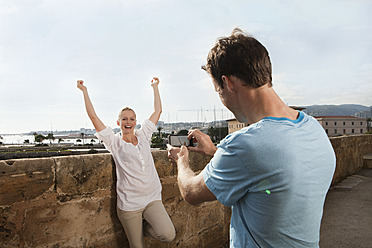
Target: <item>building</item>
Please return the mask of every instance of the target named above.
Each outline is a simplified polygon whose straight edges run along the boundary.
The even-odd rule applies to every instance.
[[[228,134],[230,134],[243,128],[244,127],[250,126],[249,125],[249,123],[242,123],[238,121],[238,120],[234,118],[235,119],[231,119],[227,120],[228,124]]]
[[[318,120],[321,125],[325,130],[328,136],[354,135],[359,134],[363,134],[367,132],[367,118],[363,118],[351,116],[315,116],[314,118]]]
[[[233,119],[226,120],[228,123],[228,134],[230,134],[243,128],[249,126],[249,124],[248,122],[244,123],[239,122],[237,119],[233,118]],[[301,111],[306,108],[294,106],[289,106],[292,108],[296,110]]]

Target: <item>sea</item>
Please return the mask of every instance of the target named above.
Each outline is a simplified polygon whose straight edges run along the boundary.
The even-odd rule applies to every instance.
[[[0,135],[1,137],[0,142],[2,142],[3,146],[10,146],[31,145],[35,145],[36,143],[33,135],[21,134],[2,134]],[[85,138],[84,139],[79,136],[80,137],[71,137],[61,136],[55,135],[55,140],[50,140],[46,139],[41,142],[45,144],[66,145],[71,145],[86,144],[90,143],[97,144],[101,142],[96,138],[89,137]],[[62,137],[61,141],[58,139]],[[26,141],[28,140],[29,142]]]

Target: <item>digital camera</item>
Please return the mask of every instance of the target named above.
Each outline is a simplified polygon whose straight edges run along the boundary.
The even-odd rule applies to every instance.
[[[177,147],[181,147],[182,145],[189,146],[193,146],[192,138],[191,140],[189,140],[187,135],[169,135],[168,139],[168,143],[172,146]]]

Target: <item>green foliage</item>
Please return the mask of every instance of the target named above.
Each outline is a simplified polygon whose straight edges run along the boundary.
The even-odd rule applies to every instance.
[[[209,127],[207,133],[211,138],[211,140],[215,143],[217,143],[225,137],[228,133],[228,128],[226,127]]]
[[[39,143],[40,144],[46,137],[40,134],[36,134],[35,137],[35,142]]]
[[[160,148],[164,146],[163,142],[163,138],[162,138],[157,135],[155,135],[155,136],[151,138],[151,147],[156,147]]]
[[[53,140],[56,138],[54,137],[53,133],[48,133],[48,136],[47,134],[46,139]]]
[[[55,139],[54,135],[52,134],[54,133],[48,133],[47,137],[46,135],[46,140],[47,138],[50,142],[51,145],[52,141],[54,141]]]
[[[179,135],[188,135],[188,132],[190,131],[186,130],[181,130],[176,134]]]
[[[49,146],[50,145],[46,144],[38,143],[40,144],[36,144],[35,147]]]
[[[157,136],[151,138],[151,143],[154,144],[158,144],[163,142],[163,139]]]
[[[164,128],[161,127],[159,127],[157,128],[159,137],[161,137],[161,130]]]

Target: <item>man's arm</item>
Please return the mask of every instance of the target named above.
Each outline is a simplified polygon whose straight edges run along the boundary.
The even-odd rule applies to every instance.
[[[180,148],[176,148],[169,146],[168,147],[169,150],[168,155],[172,162],[177,164],[178,171],[178,175],[177,179],[179,188],[182,196],[184,200],[193,205],[196,205],[208,201],[212,201],[216,200],[216,198],[206,185],[203,178],[202,173],[200,173],[197,175],[192,171],[189,165],[189,154],[187,149],[184,145]]]
[[[155,125],[157,124],[159,119],[162,112],[162,107],[160,95],[158,87],[159,83],[159,79],[156,77],[154,77],[151,82],[151,86],[153,87],[154,97],[154,111],[150,117],[149,120],[153,122]]]
[[[83,80],[78,80],[77,82],[77,86],[83,93],[85,105],[86,110],[89,117],[96,131],[99,132],[106,128],[102,121],[100,120],[96,114],[93,106],[88,94],[87,87],[83,85]]]

